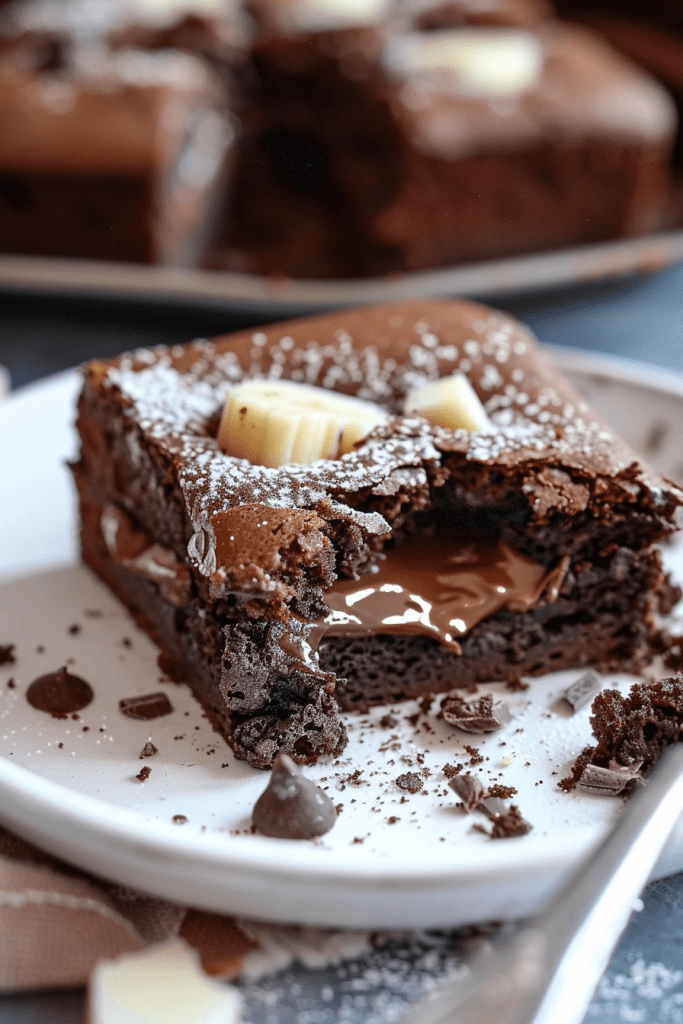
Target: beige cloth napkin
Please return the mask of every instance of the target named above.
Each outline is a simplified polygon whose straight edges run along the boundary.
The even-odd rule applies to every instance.
[[[180,934],[199,952],[205,971],[217,977],[234,977],[240,973],[243,957],[260,946],[232,917],[184,908],[98,879],[56,859],[0,828],[0,993],[85,985],[94,965],[101,959],[114,957]]]

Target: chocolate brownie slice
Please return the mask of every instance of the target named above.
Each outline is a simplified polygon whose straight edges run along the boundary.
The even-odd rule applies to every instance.
[[[637,234],[658,227],[671,194],[670,154],[676,125],[675,107],[664,89],[588,30],[551,20],[543,2],[407,0],[394,6],[368,1],[357,6],[357,20],[312,17],[311,10],[325,11],[326,5],[297,0],[289,4],[250,0],[257,27],[245,68],[240,111],[244,132],[236,154],[235,185],[217,265],[315,278],[370,275],[421,269]]]
[[[223,186],[223,172],[233,130],[216,82],[203,61],[174,50],[147,51],[132,49],[108,50],[103,40],[83,42],[63,31],[23,31],[2,36],[11,27],[3,23],[0,27],[0,251],[28,254],[193,265],[203,256],[212,236],[216,205]]]
[[[144,350],[87,366],[77,419],[83,447],[74,471],[81,502],[83,556],[159,644],[166,670],[187,681],[239,757],[265,768],[281,749],[301,763],[342,749],[346,740],[340,707],[348,709],[578,665],[640,670],[661,642],[654,613],[669,592],[656,542],[671,533],[683,496],[676,486],[651,471],[559,377],[526,329],[503,314],[466,302],[415,301],[285,323],[169,349]],[[378,402],[389,417],[344,456],[271,469],[223,454],[216,439],[222,405],[232,387],[248,379],[290,380]],[[466,375],[486,410],[488,424],[481,430],[448,429],[403,411],[406,394],[457,372]]]

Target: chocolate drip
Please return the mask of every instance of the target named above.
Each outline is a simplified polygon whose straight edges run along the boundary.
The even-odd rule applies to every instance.
[[[316,651],[323,637],[335,635],[408,633],[432,636],[454,652],[462,653],[458,640],[480,622],[504,608],[517,612],[526,612],[544,600],[554,602],[567,567],[567,558],[551,571],[503,542],[493,543],[479,539],[463,543],[462,537],[449,540],[438,534],[413,538],[397,548],[389,549],[376,571],[357,580],[339,580],[325,593],[325,602],[330,610],[325,619],[316,623],[308,638],[309,645]]]
[[[30,704],[37,709],[48,713],[57,718],[63,718],[80,710],[89,704],[92,700],[94,695],[91,687],[85,680],[68,672],[65,666],[58,670],[44,675],[32,682],[27,691],[26,696]]]

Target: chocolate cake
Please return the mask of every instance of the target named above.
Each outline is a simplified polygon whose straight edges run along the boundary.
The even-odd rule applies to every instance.
[[[250,1],[258,28],[249,52],[240,111],[243,133],[237,150],[233,200],[226,218],[222,266],[311,277],[378,275],[632,235],[658,227],[669,199],[671,146],[676,124],[674,105],[664,90],[589,31],[550,20],[543,4],[408,1],[395,5],[368,1],[357,5],[357,21],[320,17],[325,3]]]
[[[213,236],[216,209],[224,190],[226,157],[234,130],[225,106],[223,87],[203,59],[171,49],[111,48],[98,33],[101,26],[86,21],[75,27],[67,16],[69,4],[59,11],[46,4],[15,5],[0,23],[0,251],[192,266],[202,259]]]
[[[416,301],[301,320],[167,349],[142,350],[85,367],[78,423],[83,448],[74,472],[81,503],[81,540],[83,556],[160,646],[163,668],[187,683],[239,757],[266,768],[281,750],[301,764],[344,748],[343,711],[589,663],[604,669],[641,670],[661,643],[654,613],[669,592],[656,542],[672,532],[682,491],[650,470],[559,377],[526,329],[503,314],[467,302]],[[379,409],[376,425],[346,453],[303,464],[265,466],[221,451],[245,425],[230,426],[222,407],[236,397],[238,418],[251,415],[241,396],[247,386],[259,391],[290,389],[291,402],[279,398],[277,434],[292,427],[297,395],[354,396]],[[469,389],[485,418],[468,429],[439,426],[441,414],[422,407],[431,419],[403,411],[455,379]]]

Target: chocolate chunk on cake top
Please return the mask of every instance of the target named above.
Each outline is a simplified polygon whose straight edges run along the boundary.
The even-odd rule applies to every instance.
[[[301,764],[342,750],[346,740],[342,711],[587,664],[603,669],[642,669],[661,642],[654,614],[667,583],[656,542],[671,533],[683,494],[648,468],[567,385],[520,323],[482,306],[464,302],[419,300],[295,321],[181,346],[143,350],[86,366],[78,423],[83,448],[74,470],[81,502],[83,556],[158,643],[165,671],[186,681],[239,757],[267,768],[281,750]],[[378,418],[344,455],[334,448],[312,461],[267,466],[224,451],[250,423],[271,431],[314,434],[319,422],[305,404],[313,393],[336,404],[342,395],[379,409]],[[453,377],[465,381],[482,413],[469,429],[441,425],[443,409],[433,392],[450,394]],[[222,417],[231,395],[249,386],[261,402],[274,393],[275,420],[259,419],[244,399],[242,424]],[[284,383],[302,397],[304,406],[282,400]]]

